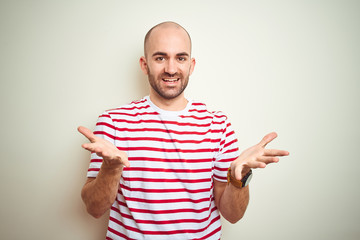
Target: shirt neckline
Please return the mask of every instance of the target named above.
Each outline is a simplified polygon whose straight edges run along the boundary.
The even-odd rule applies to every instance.
[[[164,110],[155,105],[152,101],[151,101],[149,96],[146,96],[145,98],[146,100],[153,109],[157,112],[162,115],[166,115],[177,116],[183,115],[187,113],[189,109],[192,104],[192,100],[187,99],[188,102],[186,106],[183,110],[177,111],[172,111]]]

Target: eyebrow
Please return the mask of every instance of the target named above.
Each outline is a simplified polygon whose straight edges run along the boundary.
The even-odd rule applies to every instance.
[[[186,52],[182,52],[175,55],[179,56],[188,56],[190,55]]]
[[[160,56],[158,55],[162,56],[165,56],[169,55],[167,53],[158,51],[158,52],[153,53],[152,56]],[[182,53],[177,53],[176,56],[188,56],[190,55],[186,52],[180,52]]]

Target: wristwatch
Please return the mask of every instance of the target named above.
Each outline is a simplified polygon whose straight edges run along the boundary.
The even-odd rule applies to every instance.
[[[234,186],[238,188],[242,188],[248,186],[248,185],[251,180],[252,176],[252,172],[251,168],[250,170],[241,180],[237,180],[236,178],[231,175],[231,168],[229,167],[227,175],[228,184],[230,184],[230,183]]]

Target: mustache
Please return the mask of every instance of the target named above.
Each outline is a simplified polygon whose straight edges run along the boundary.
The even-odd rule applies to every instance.
[[[182,74],[175,73],[175,74],[164,73],[163,75],[162,73],[160,77],[163,78],[182,78]]]

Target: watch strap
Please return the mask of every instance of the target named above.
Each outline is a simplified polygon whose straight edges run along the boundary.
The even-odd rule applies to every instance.
[[[231,167],[228,168],[227,179],[229,185],[230,183],[234,186],[238,188],[242,188],[247,186],[246,181],[252,174],[252,170],[250,168],[250,170],[241,180],[237,180],[236,178],[231,175]]]

